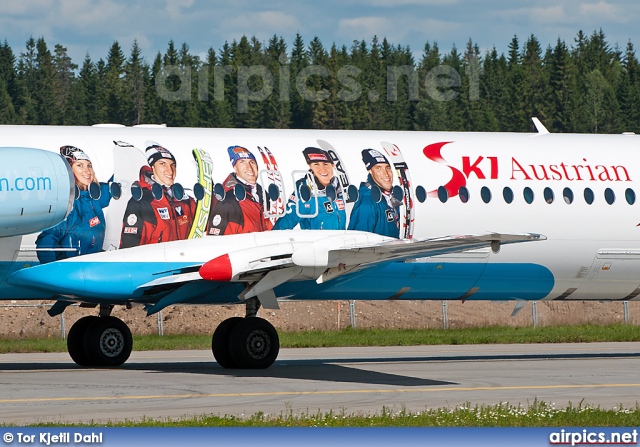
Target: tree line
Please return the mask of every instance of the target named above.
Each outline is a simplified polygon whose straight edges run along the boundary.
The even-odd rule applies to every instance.
[[[390,44],[387,40],[354,41],[350,47],[333,45],[327,49],[316,36],[307,44],[298,33],[290,49],[282,37],[274,36],[265,44],[254,37],[226,43],[217,51],[210,47],[204,59],[190,53],[187,43],[177,47],[173,41],[149,63],[135,41],[127,57],[117,41],[112,44],[105,58],[95,61],[87,54],[81,65],[74,63],[63,46],[56,43],[52,51],[42,37],[28,39],[24,50],[17,53],[5,41],[0,47],[0,124],[90,125],[107,122],[128,125],[162,123],[172,126],[207,127],[486,131],[532,131],[531,117],[538,116],[551,132],[609,133],[640,132],[640,66],[631,40],[624,49],[608,44],[602,30],[587,35],[580,30],[571,45],[559,39],[545,49],[533,34],[522,43],[516,35],[510,41],[507,54],[500,54],[495,47],[484,54],[470,39],[462,52],[455,47],[444,54],[436,42],[427,42],[417,62],[408,46]]]

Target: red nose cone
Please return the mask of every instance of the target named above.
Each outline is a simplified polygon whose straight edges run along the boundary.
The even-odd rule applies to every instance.
[[[214,259],[206,263],[200,268],[199,273],[202,278],[209,281],[228,282],[232,279],[232,268],[229,255],[225,254]]]

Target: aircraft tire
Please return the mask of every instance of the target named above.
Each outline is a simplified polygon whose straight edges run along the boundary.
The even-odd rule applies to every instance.
[[[262,369],[267,368],[273,364],[277,357],[279,352],[279,338],[277,332],[271,323],[259,317],[246,317],[236,325],[231,332],[229,344],[232,358],[237,368],[246,369]]]
[[[129,328],[123,321],[115,317],[109,316],[104,317],[99,317],[89,328],[85,333],[84,342],[84,349],[88,357],[91,362],[91,366],[104,366],[109,367],[122,365],[130,356],[132,349],[132,336]]]
[[[236,366],[231,356],[230,345],[230,335],[233,329],[244,318],[240,317],[231,317],[220,323],[214,332],[212,338],[212,352],[215,359],[220,366],[224,368],[233,368]]]
[[[92,366],[89,358],[84,349],[84,341],[85,335],[88,329],[98,318],[97,316],[86,316],[81,318],[72,325],[67,337],[67,346],[68,352],[72,360],[77,364],[81,366]]]

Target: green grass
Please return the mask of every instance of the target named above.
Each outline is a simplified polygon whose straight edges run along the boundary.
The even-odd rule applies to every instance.
[[[350,328],[339,331],[280,332],[281,347],[286,348],[372,346],[448,345],[514,343],[556,343],[640,341],[640,327],[631,325],[617,324],[604,326],[591,325],[540,327],[491,327],[456,329],[362,329],[354,330]],[[139,351],[152,350],[200,349],[211,349],[211,335],[135,335],[134,340],[134,349]],[[21,352],[66,352],[66,341],[52,337],[45,339],[0,339],[0,353]]]
[[[427,410],[420,412],[410,412],[405,409],[397,411],[384,407],[380,413],[372,414],[351,414],[331,412],[323,413],[310,413],[297,415],[290,411],[277,415],[267,415],[259,413],[246,417],[207,415],[176,419],[168,418],[157,419],[147,418],[131,421],[72,424],[48,423],[33,426],[56,426],[145,427],[586,427],[637,427],[640,420],[640,407],[607,409],[580,404],[557,409],[552,405],[539,401],[535,401],[527,407],[506,404],[473,406],[467,405],[449,409],[443,408]]]

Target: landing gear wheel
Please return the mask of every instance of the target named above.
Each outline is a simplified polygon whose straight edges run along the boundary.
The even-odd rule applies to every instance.
[[[77,364],[81,366],[91,366],[91,362],[85,352],[84,347],[84,340],[87,329],[99,318],[96,316],[84,316],[77,321],[72,326],[67,337],[67,346],[68,352],[72,360]]]
[[[231,356],[230,347],[230,335],[233,329],[244,318],[238,317],[231,317],[220,323],[214,332],[212,338],[212,349],[213,355],[219,365],[224,368],[234,368],[236,366]]]
[[[273,325],[264,319],[257,317],[248,317],[237,323],[231,332],[230,339],[230,344],[231,356],[237,368],[256,369],[263,369],[272,365],[278,356],[279,350],[279,337]]]
[[[130,356],[132,349],[132,335],[127,325],[119,319],[111,316],[100,317],[87,329],[84,339],[84,349],[90,361],[92,366],[119,366],[125,362]]]

